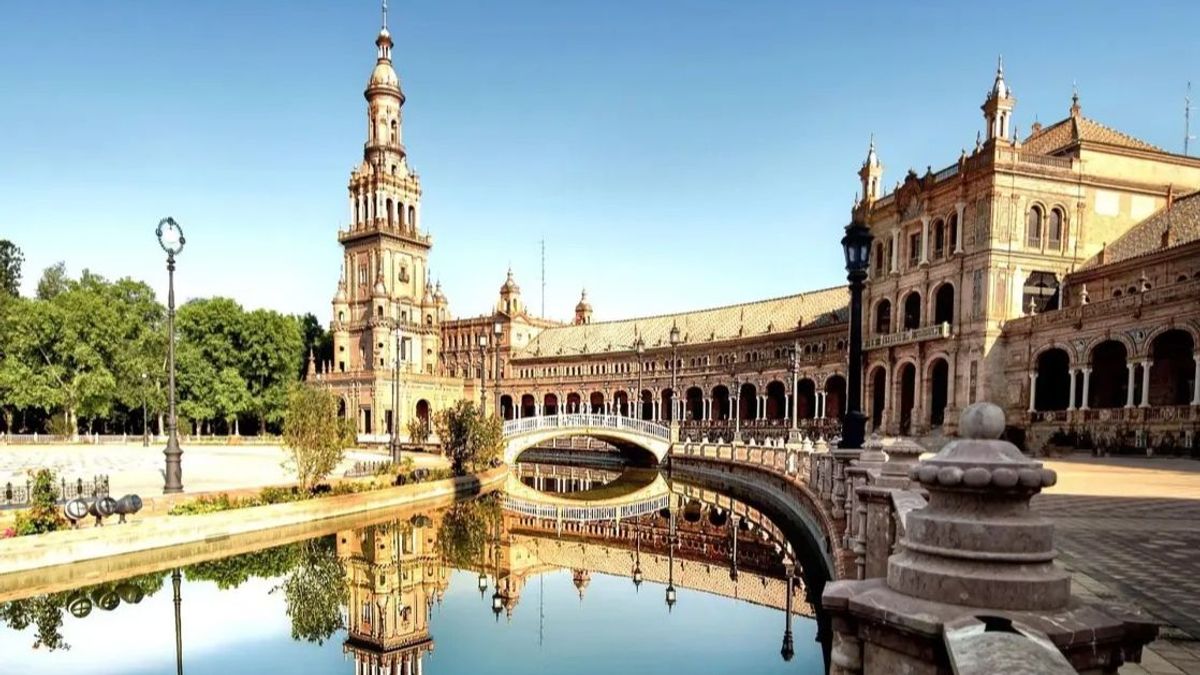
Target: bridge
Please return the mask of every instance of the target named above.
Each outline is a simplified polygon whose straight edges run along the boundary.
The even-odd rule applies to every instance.
[[[661,463],[669,453],[672,441],[671,430],[667,425],[616,415],[581,413],[564,414],[529,417],[506,421],[503,427],[505,446],[503,461],[510,465],[516,462],[521,453],[528,449],[555,439],[573,436],[587,436],[608,442],[625,453],[648,453]]]
[[[544,492],[526,485],[516,476],[510,473],[504,490],[503,505],[506,510],[529,517],[550,519],[560,524],[564,521],[590,522],[597,521],[617,521],[656,512],[669,506],[670,491],[667,481],[657,470],[631,469],[615,480],[601,488],[576,493],[556,494]]]

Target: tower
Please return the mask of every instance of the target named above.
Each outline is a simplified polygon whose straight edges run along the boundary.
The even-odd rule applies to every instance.
[[[1002,57],[999,57],[996,74],[993,86],[981,108],[987,123],[987,142],[996,140],[1005,141],[1010,137],[1011,129],[1011,117],[1016,101],[1004,78]]]
[[[510,317],[518,316],[524,313],[524,307],[521,298],[520,288],[515,282],[511,268],[508,269],[506,280],[500,289],[498,302],[495,310]]]
[[[880,194],[882,176],[884,167],[880,161],[876,152],[873,135],[872,133],[866,159],[858,173],[861,183],[863,203],[869,205],[879,198]]]
[[[592,307],[587,299],[586,288],[581,291],[581,298],[575,308],[574,325],[581,325],[591,323],[592,313]]]
[[[367,372],[389,376],[397,354],[393,331],[398,325],[404,334],[399,352],[407,371],[434,374],[440,339],[440,324],[446,316],[444,298],[440,304],[428,281],[428,259],[433,239],[422,231],[420,217],[421,190],[419,176],[410,168],[402,134],[404,95],[392,61],[393,40],[387,25],[387,4],[383,2],[382,25],[376,38],[376,61],[364,92],[367,108],[367,127],[362,161],[353,170],[348,184],[350,225],[337,236],[343,248],[343,273],[333,303],[334,372]]]

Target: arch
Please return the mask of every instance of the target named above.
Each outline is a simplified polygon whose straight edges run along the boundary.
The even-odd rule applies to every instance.
[[[500,401],[500,406],[501,418],[504,420],[510,420],[514,418],[515,409],[514,411],[513,399],[511,395],[506,394],[501,396]]]
[[[876,334],[886,334],[891,332],[891,316],[892,312],[890,299],[884,298],[877,303],[874,312],[874,328]]]
[[[660,407],[659,414],[662,421],[666,422],[673,421],[675,396],[674,391],[668,387],[661,390],[660,395]]]
[[[1042,236],[1044,207],[1039,204],[1034,204],[1029,209],[1027,214],[1026,231],[1026,246],[1032,248],[1041,248]]]
[[[344,397],[339,397],[337,405],[337,417],[340,419],[345,419],[347,414],[348,407],[348,403]]]
[[[919,328],[921,324],[921,309],[922,301],[920,292],[915,290],[908,293],[905,297],[903,304],[903,315],[902,330],[910,330]]]
[[[582,398],[580,394],[576,392],[572,392],[567,395],[566,402],[566,413],[575,413],[582,412],[581,405],[582,407]]]
[[[605,396],[602,392],[592,392],[589,397],[589,411],[593,414],[604,414],[606,401]]]
[[[1127,358],[1130,351],[1122,341],[1115,339],[1107,339],[1093,346],[1088,358],[1092,368],[1089,406],[1095,408],[1115,408],[1124,406],[1128,399]]]
[[[1056,206],[1050,210],[1046,234],[1046,243],[1048,249],[1061,250],[1065,239],[1065,220],[1064,211],[1060,206]]]
[[[879,365],[874,368],[871,372],[870,380],[872,390],[871,399],[872,403],[871,410],[871,417],[872,429],[878,431],[882,425],[882,418],[886,399],[887,371],[886,367]]]
[[[543,415],[555,415],[559,414],[559,405],[558,396],[553,393],[548,393],[543,396]]]
[[[948,224],[948,240],[947,244],[948,254],[953,253],[958,247],[958,231],[959,225],[957,211],[949,215],[947,220]]]
[[[712,389],[711,394],[712,401],[711,408],[712,419],[719,421],[725,421],[730,419],[730,393],[728,388],[724,385],[717,385]]]
[[[1195,357],[1196,341],[1190,332],[1179,328],[1172,328],[1161,331],[1151,342],[1149,355],[1151,360],[1150,374],[1149,403],[1154,406],[1186,405],[1192,402],[1195,373]]]
[[[409,205],[407,209],[407,224],[409,229],[415,230],[417,227],[417,219],[415,206]]]
[[[938,357],[933,360],[929,367],[930,397],[930,424],[934,427],[941,427],[944,423],[949,394],[949,364],[945,358]]]
[[[643,389],[639,395],[641,412],[640,419],[645,420],[652,420],[654,415],[654,395],[649,389]]]
[[[738,420],[751,420],[756,419],[758,390],[756,386],[752,383],[747,382],[742,384],[739,390],[738,401]]]
[[[824,390],[825,392],[824,417],[828,419],[835,419],[841,421],[844,417],[847,386],[845,378],[838,373],[829,377],[826,381]]]
[[[1058,346],[1042,350],[1038,355],[1036,361],[1037,377],[1035,391],[1035,409],[1039,411],[1047,411],[1066,410],[1070,404],[1070,358],[1068,352]]]
[[[618,390],[613,395],[613,413],[618,415],[627,417],[630,415],[629,396],[629,392],[624,390]]]
[[[767,384],[766,391],[766,404],[765,417],[770,420],[781,420],[787,418],[787,396],[784,384],[778,380],[773,380]]]
[[[685,412],[683,418],[686,421],[696,421],[704,419],[704,400],[703,391],[698,387],[694,386],[688,388],[685,392]]]
[[[944,220],[938,217],[933,224],[933,258],[938,259],[945,257],[945,239],[946,229]]]
[[[425,399],[421,399],[416,402],[415,411],[417,417],[427,429],[430,421],[431,411],[430,403]]]
[[[521,417],[531,417],[537,415],[536,398],[531,394],[525,394],[521,396],[520,407],[520,413]]]
[[[916,366],[911,361],[905,361],[898,366],[898,375],[897,379],[899,386],[899,430],[902,435],[910,435],[913,431],[913,411],[915,404]]]
[[[813,419],[815,416],[815,398],[816,386],[814,381],[809,378],[803,378],[798,381],[797,386],[797,397],[798,419]]]
[[[945,282],[940,285],[935,292],[934,297],[934,324],[953,323],[954,315],[955,291],[953,284],[949,282]]]
[[[395,215],[395,207],[392,199],[388,198],[386,201],[386,213],[387,225],[389,228],[394,227]]]

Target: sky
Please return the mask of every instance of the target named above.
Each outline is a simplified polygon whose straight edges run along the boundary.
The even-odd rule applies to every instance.
[[[411,164],[422,177],[424,227],[435,237],[430,266],[459,317],[489,312],[510,264],[533,312],[541,313],[540,242],[545,240],[545,315],[567,320],[584,286],[599,320],[716,306],[834,286],[844,281],[840,244],[870,134],[875,135],[888,189],[909,169],[948,167],[982,127],[981,105],[1002,52],[1008,81],[1018,100],[1013,122],[1024,136],[1035,119],[1047,124],[1065,117],[1076,82],[1085,115],[1172,151],[1182,152],[1185,82],[1200,79],[1200,2],[1174,1],[816,3],[787,0],[392,0],[389,25],[404,93],[404,134]],[[160,217],[176,217],[188,238],[176,272],[179,299],[225,295],[245,305],[328,318],[341,262],[335,233],[348,222],[346,182],[366,139],[364,88],[373,63],[381,12],[374,0],[54,1],[0,1],[0,233],[25,251],[24,294],[32,294],[41,270],[61,259],[72,270],[145,280],[165,297],[165,258],[152,233]]]

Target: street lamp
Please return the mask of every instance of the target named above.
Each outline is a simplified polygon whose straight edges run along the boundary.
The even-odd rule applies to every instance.
[[[730,580],[736,583],[739,576],[737,564],[738,554],[738,516],[734,513],[730,517],[731,543],[731,557]]]
[[[168,388],[169,403],[167,445],[164,451],[165,459],[165,475],[164,494],[179,493],[183,491],[182,480],[181,459],[182,451],[179,445],[177,430],[175,377],[175,342],[174,319],[175,315],[174,286],[175,257],[182,251],[185,241],[181,227],[170,216],[159,221],[155,232],[158,242],[167,255],[167,266],[169,278],[168,297]]]
[[[736,443],[738,439],[740,430],[740,389],[741,383],[736,373],[733,378],[733,398],[732,413],[734,421],[734,437],[732,442]]]
[[[500,381],[501,377],[500,356],[500,349],[503,330],[503,325],[499,322],[495,322],[493,326],[494,374],[494,386],[495,392],[494,409],[497,416],[502,416],[503,412],[501,408],[501,394]]]
[[[844,250],[846,267],[851,295],[849,325],[849,355],[847,385],[847,410],[844,421],[842,437],[838,447],[844,449],[862,449],[865,438],[866,415],[862,412],[861,394],[862,390],[863,353],[862,320],[862,294],[869,264],[870,250],[873,238],[865,222],[857,214],[845,229],[845,234],[841,241]]]
[[[634,524],[635,544],[635,561],[632,573],[632,580],[635,586],[635,591],[639,590],[643,580],[643,571],[640,562],[640,542],[641,538],[638,523],[635,516]]]
[[[485,332],[478,336],[478,341],[480,357],[480,416],[486,416],[486,349],[488,342],[488,338]]]
[[[675,514],[675,509],[673,508],[669,497],[668,504],[668,511],[669,525],[668,536],[669,568],[668,585],[665,591],[665,600],[669,613],[676,603],[676,589],[673,584],[674,548],[676,535]]]
[[[402,359],[402,328],[398,306],[397,308],[397,317],[394,324],[394,335],[395,341],[393,358],[392,425],[390,441],[390,446],[392,461],[397,463],[401,461],[401,451],[399,427],[401,415],[400,396],[401,363]]]
[[[785,558],[784,565],[786,581],[785,622],[785,629],[780,654],[784,661],[791,661],[794,657],[794,643],[792,627],[793,602],[795,573],[795,566],[790,558]]]
[[[638,401],[638,408],[637,419],[642,420],[644,415],[642,396],[642,379],[644,362],[643,358],[645,350],[645,343],[640,335],[635,339],[634,346],[634,350],[637,356],[637,390],[636,394]]]
[[[672,348],[672,373],[671,396],[672,409],[671,410],[671,420],[674,424],[678,419],[679,406],[677,389],[678,353],[678,347],[681,341],[680,334],[677,324],[674,321],[669,334],[669,342]]]
[[[794,344],[790,357],[790,369],[792,376],[792,404],[791,408],[792,428],[791,440],[798,441],[798,431],[799,427],[798,420],[799,405],[798,394],[798,388],[800,360],[799,342]]]

